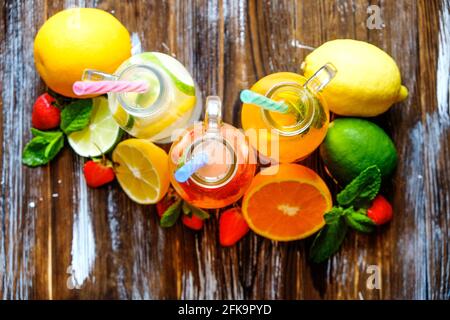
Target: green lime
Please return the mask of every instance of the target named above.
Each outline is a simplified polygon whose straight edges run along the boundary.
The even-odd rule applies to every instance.
[[[90,124],[82,130],[74,132],[68,135],[68,141],[73,150],[79,155],[85,157],[96,157],[108,152],[114,147],[121,137],[121,129],[112,116],[109,109],[107,99],[104,97],[97,97],[93,99],[93,107],[90,120]]]
[[[368,167],[373,165],[377,165],[381,172],[382,178],[385,179],[391,175],[396,166],[398,158],[395,146],[393,142],[387,134],[378,126],[370,121],[354,118],[339,118],[330,123],[326,138],[320,148],[320,154],[331,176],[341,183],[346,184],[355,178],[361,172]]]

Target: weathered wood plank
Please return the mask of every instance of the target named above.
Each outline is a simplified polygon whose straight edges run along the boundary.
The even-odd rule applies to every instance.
[[[0,246],[0,264],[1,284],[0,293],[3,298],[26,298],[33,297],[37,291],[42,292],[42,297],[47,297],[46,292],[48,278],[47,267],[47,249],[44,245],[47,241],[47,224],[50,206],[49,199],[49,192],[50,184],[48,167],[35,170],[28,169],[21,166],[21,154],[24,144],[30,137],[30,110],[35,98],[43,89],[34,70],[33,53],[33,38],[37,28],[44,20],[40,14],[44,9],[43,3],[38,1],[30,3],[37,11],[29,11],[26,3],[8,1],[3,3],[5,35],[2,45],[1,73],[2,81],[2,111],[3,115],[2,140],[2,169],[1,228],[3,232]],[[35,243],[43,244],[37,250]]]
[[[450,211],[449,115],[450,7],[448,0],[420,1],[378,1],[384,25],[381,29],[370,30],[366,27],[368,0],[311,1],[199,0],[135,1],[93,0],[37,1],[5,1],[0,14],[0,35],[1,143],[0,294],[1,298],[148,298],[207,298],[326,299],[431,298],[448,299],[450,295],[449,229]],[[34,35],[45,19],[62,9],[73,6],[98,7],[112,13],[141,40],[143,50],[173,54],[189,68],[204,95],[217,94],[223,98],[225,120],[239,126],[240,118],[238,93],[263,76],[276,71],[298,72],[300,64],[311,48],[334,38],[353,38],[373,43],[390,53],[399,64],[404,82],[410,91],[410,98],[375,120],[394,138],[401,160],[391,186],[386,186],[384,191],[393,202],[396,216],[392,223],[373,235],[350,234],[338,254],[323,265],[313,265],[306,259],[311,240],[288,243],[275,243],[250,234],[234,248],[221,248],[218,243],[218,219],[210,219],[202,232],[194,233],[179,225],[167,230],[159,228],[154,208],[138,205],[129,200],[117,184],[96,190],[86,188],[81,172],[83,161],[67,148],[49,167],[30,169],[20,166],[21,150],[30,137],[29,128],[32,102],[45,88],[35,72],[32,55]],[[367,290],[367,268],[372,265],[378,266],[382,274],[381,290]],[[303,162],[319,172],[332,187],[332,181],[326,177],[319,156],[315,154]]]

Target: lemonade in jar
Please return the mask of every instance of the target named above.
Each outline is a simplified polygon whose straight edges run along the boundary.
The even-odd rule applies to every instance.
[[[147,139],[155,142],[166,143],[173,139],[172,135],[176,129],[181,129],[188,126],[198,119],[201,113],[201,99],[192,77],[183,65],[176,59],[166,54],[155,52],[145,52],[133,56],[123,62],[113,75],[107,74],[93,70],[86,70],[83,76],[83,81],[99,81],[106,80],[110,81],[129,82],[137,81],[144,82],[149,86],[145,92],[108,92],[108,101],[110,110],[114,118],[121,127],[131,135],[138,138]]]
[[[271,74],[261,79],[251,87],[251,92],[256,93],[256,97],[245,99],[241,93],[241,98],[244,102],[241,115],[242,126],[254,146],[260,154],[260,158],[283,163],[295,162],[306,157],[318,147],[325,137],[329,122],[329,111],[326,103],[320,94],[320,90],[333,78],[336,71],[330,63],[323,67],[312,77],[308,79],[298,74],[289,72],[282,72]],[[277,105],[285,110],[272,110],[260,107],[259,99],[272,101]]]

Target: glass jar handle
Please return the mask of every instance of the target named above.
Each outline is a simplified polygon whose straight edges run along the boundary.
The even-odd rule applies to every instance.
[[[221,101],[218,96],[208,96],[206,100],[206,107],[204,124],[206,129],[206,133],[213,133],[215,134],[219,132],[222,124],[222,120]]]
[[[320,69],[314,73],[314,75],[309,78],[304,85],[304,87],[308,88],[311,92],[315,94],[321,91],[335,76],[337,72],[337,70],[335,66],[331,63],[327,63],[323,66]]]
[[[85,81],[102,81],[106,80],[107,81],[111,81],[118,80],[118,77],[101,71],[90,69],[85,69],[82,76],[82,80]]]

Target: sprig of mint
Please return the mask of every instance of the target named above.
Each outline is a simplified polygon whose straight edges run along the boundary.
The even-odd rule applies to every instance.
[[[60,126],[62,131],[67,135],[73,132],[79,131],[83,129],[89,125],[92,109],[92,99],[84,99],[82,100],[77,100],[71,103],[64,108],[61,113],[61,122]]]
[[[363,171],[337,195],[338,206],[334,206],[331,210],[324,215],[325,222],[325,226],[317,235],[310,249],[310,258],[313,262],[318,263],[323,262],[336,252],[337,252],[343,241],[349,227],[360,232],[368,233],[374,230],[375,224],[367,215],[367,208],[378,193],[381,185],[381,172],[377,166],[370,166]]]
[[[310,126],[302,132],[302,135],[306,135],[309,131],[311,127],[318,129],[322,128],[325,122],[326,122],[327,116],[324,110],[322,105],[319,100],[311,102],[311,106],[308,108],[314,108],[313,113],[314,111],[313,119]],[[300,97],[296,102],[292,105],[297,112],[300,120],[303,120],[306,116],[306,111],[308,107],[307,107]]]
[[[54,158],[64,146],[64,136],[62,132],[58,130],[56,131],[41,131],[37,129],[32,128],[31,131],[34,137],[25,147],[22,154],[22,163],[28,166],[34,167],[46,164]]]
[[[189,204],[188,202],[178,199],[170,206],[167,209],[163,214],[161,218],[160,223],[161,227],[172,227],[176,222],[181,214],[181,211],[185,215],[192,217],[192,215],[196,215],[199,218],[203,220],[207,219],[210,217],[209,213],[205,210],[201,209]]]
[[[312,124],[311,124],[314,128],[318,129],[322,128],[326,120],[327,116],[324,110],[322,105],[319,100],[316,100],[317,105],[315,109],[317,113],[317,114],[313,120]]]
[[[48,131],[42,131],[34,128],[30,129],[33,135],[33,139],[25,145],[22,155],[22,163],[28,166],[33,167],[44,165],[53,159],[60,151],[64,145],[64,133],[67,135],[73,132],[81,130],[89,125],[92,109],[93,99],[74,100],[65,98],[60,96],[61,101],[57,104],[62,108],[60,130]],[[64,105],[64,101],[69,104]]]
[[[344,217],[347,224],[352,228],[357,231],[365,233],[369,233],[374,231],[375,227],[375,223],[368,217],[365,209],[360,209],[356,212],[353,207],[351,207],[344,210]]]
[[[333,214],[330,214],[329,221],[326,222],[326,224],[316,237],[311,247],[310,254],[310,259],[314,262],[320,262],[324,261],[334,253],[338,250],[344,239],[347,232],[347,225],[345,221],[342,216],[343,210],[334,210]],[[334,208],[329,212],[331,213]]]
[[[372,201],[378,193],[381,183],[381,176],[379,168],[376,166],[370,166],[360,173],[361,174],[352,181],[338,194],[336,199],[339,205],[344,207],[352,205],[360,208],[368,207]]]

